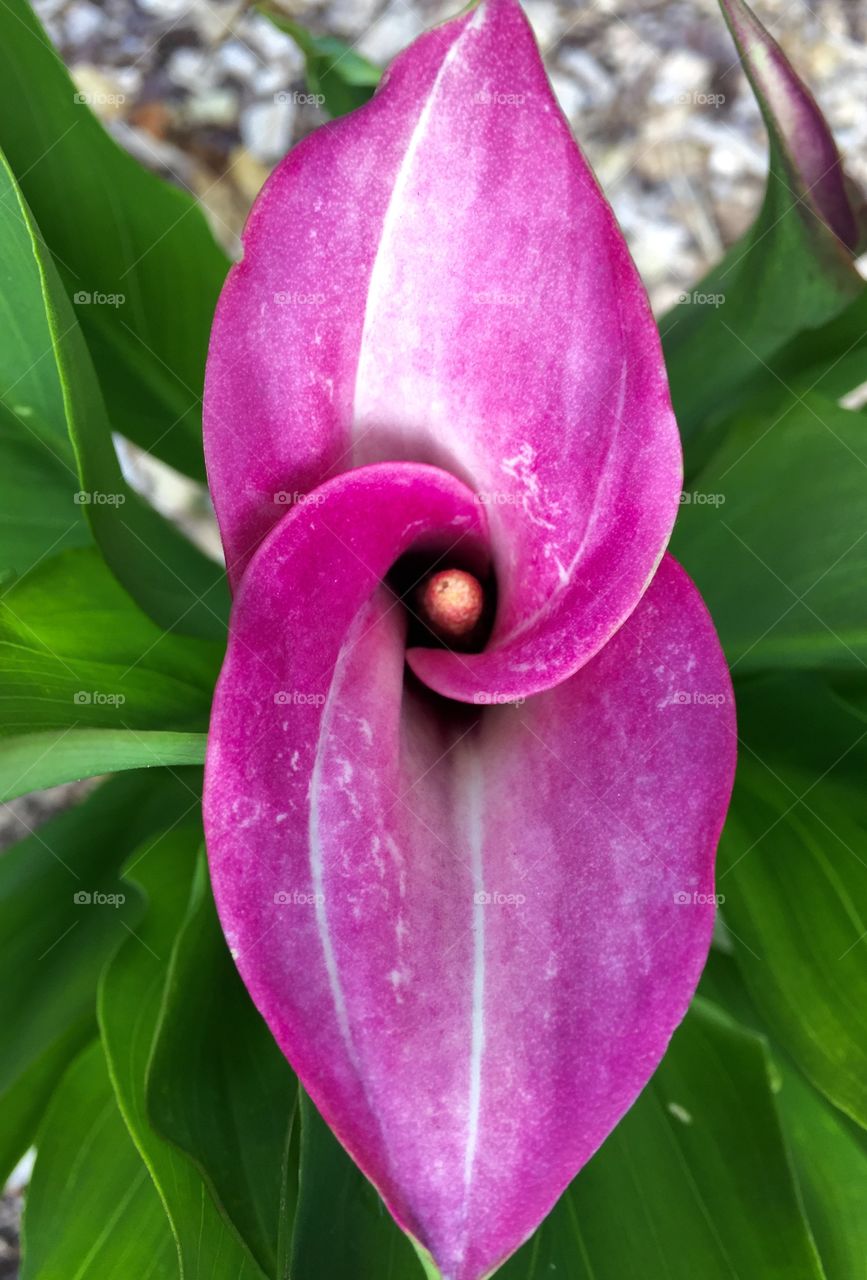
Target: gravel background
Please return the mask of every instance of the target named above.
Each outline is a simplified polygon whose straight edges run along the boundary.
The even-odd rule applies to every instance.
[[[614,208],[657,312],[662,312],[697,281],[749,224],[762,197],[767,159],[766,132],[715,0],[607,0],[571,5],[549,0],[524,0],[560,101]],[[192,192],[206,208],[216,235],[232,253],[250,206],[271,168],[292,144],[322,121],[319,110],[306,102],[303,60],[293,41],[244,0],[35,0],[36,6],[83,93],[91,94],[109,130],[145,164]],[[853,177],[867,185],[867,7],[862,0],[756,0],[758,11],[813,89],[828,116]],[[455,12],[463,0],[270,0],[311,31],[337,36],[381,66],[425,28]],[[221,550],[206,495],[130,446],[121,457],[131,482],[218,559]]]
[[[658,312],[693,284],[750,222],[761,198],[767,159],[765,133],[715,0],[607,0],[577,5],[524,0],[560,101],[614,208]],[[232,252],[251,202],[271,168],[289,146],[322,121],[316,107],[292,101],[292,91],[304,96],[303,61],[293,42],[248,5],[232,0],[36,0],[36,7],[81,90],[96,96],[98,112],[119,141],[151,168],[191,191],[205,206],[218,239]],[[756,0],[756,10],[808,81],[831,123],[851,174],[867,188],[867,9],[860,0]],[[460,7],[435,0],[283,0],[286,14],[317,32],[337,35],[374,62],[384,64],[424,28]],[[130,451],[123,459],[131,479],[217,553],[218,545],[202,493]],[[20,800],[0,811],[0,846],[9,845],[87,789],[87,782]],[[0,1203],[0,1280],[17,1275],[17,1223],[23,1175]]]
[[[525,0],[557,94],[614,207],[657,309],[669,305],[747,225],[761,195],[766,159],[765,133],[715,0],[611,0],[570,6],[550,0]],[[182,0],[39,0],[35,4],[82,90],[108,99],[100,110],[119,139],[146,163],[195,192],[212,213],[217,234],[230,249],[251,202],[273,164],[321,119],[316,108],[291,101],[291,91],[304,92],[303,62],[293,42],[245,3]],[[867,178],[867,7],[859,0],[758,0],[757,10],[811,85],[833,126],[854,177]],[[425,27],[453,13],[460,3],[437,0],[282,0],[286,13],[317,32],[338,35],[374,62],[384,64]]]

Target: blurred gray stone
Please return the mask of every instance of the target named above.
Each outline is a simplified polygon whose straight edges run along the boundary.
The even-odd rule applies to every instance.
[[[244,110],[241,120],[241,137],[244,144],[256,158],[266,162],[275,162],[285,154],[291,142],[295,109],[291,96],[287,94],[281,99],[254,103]]]

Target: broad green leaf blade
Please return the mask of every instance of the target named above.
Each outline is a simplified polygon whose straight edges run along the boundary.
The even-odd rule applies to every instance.
[[[3,709],[2,736],[46,728],[80,728],[206,730],[212,692],[222,655],[222,644],[166,633],[141,611],[114,578],[95,549],[77,549],[49,559],[0,592],[0,705]]]
[[[263,5],[259,8],[279,29],[292,37],[305,57],[307,86],[310,94],[320,99],[320,103],[332,118],[339,117],[361,106],[371,98],[382,75],[382,70],[357,53],[351,46],[330,35],[316,35],[290,19],[279,10],[268,5]]]
[[[71,1027],[0,1096],[0,1185],[4,1185],[9,1175],[19,1160],[33,1144],[38,1127],[47,1106],[69,1064],[96,1032],[93,1019],[86,1015]]]
[[[179,1251],[182,1280],[263,1280],[264,1274],[219,1211],[201,1175],[187,1156],[159,1135],[151,1125],[146,1106],[146,1075],[164,996],[172,945],[185,917],[201,836],[200,827],[185,830],[177,829],[133,856],[128,873],[147,898],[147,911],[134,937],[130,936],[103,972],[99,990],[98,1015],[110,1073],[120,1108],[131,1135],[154,1180],[168,1214]]]
[[[867,756],[867,728],[830,699],[798,700],[799,682],[779,682],[766,690],[745,688],[740,695],[741,733],[745,743],[729,817],[720,847],[717,884],[725,899],[723,911],[733,939],[737,962],[760,1016],[812,1083],[852,1118],[867,1126],[867,831],[863,779]],[[799,719],[811,738],[806,767],[793,765],[787,747],[775,748],[772,734],[791,738],[789,721]]]
[[[296,1108],[285,1153],[281,1187],[281,1203],[279,1217],[276,1276],[278,1280],[290,1280],[291,1247],[299,1195],[300,1137],[300,1091],[296,1098]]]
[[[34,416],[19,412],[27,406],[20,406],[18,415],[0,401],[0,454],[3,460],[0,495],[0,570],[24,571],[47,556],[70,547],[87,545],[91,540],[90,530],[80,508],[74,505],[72,495],[78,484],[73,457],[64,460],[60,451],[52,452],[33,429]]]
[[[832,673],[827,678],[830,691],[837,701],[848,711],[858,717],[863,721],[867,720],[867,681],[864,677],[866,673],[844,673],[839,675]]]
[[[290,1273],[294,1280],[316,1280],[323,1275],[332,1280],[354,1280],[360,1276],[376,1276],[378,1280],[423,1280],[424,1272],[408,1237],[400,1232],[377,1193],[337,1141],[306,1094],[301,1093],[301,1139],[299,1195],[292,1245]]]
[[[297,1105],[298,1086],[293,1073],[243,986],[222,934],[207,879],[206,863],[201,859],[194,883],[190,911],[175,944],[148,1076],[148,1107],[153,1127],[189,1155],[266,1274],[276,1276],[281,1215],[295,1212],[283,1193],[286,1156]]]
[[[0,740],[0,804],[32,791],[107,773],[155,767],[177,768],[204,764],[207,736],[203,733],[106,729],[53,729]]]
[[[0,481],[0,570],[24,571],[43,556],[66,546],[85,545],[91,537],[82,507],[75,504],[72,497],[80,488],[73,449],[68,435],[61,387],[51,349],[51,341],[45,318],[40,273],[12,176],[0,157],[0,315],[4,339],[0,347],[0,444],[4,464]]]
[[[155,178],[116,144],[90,112],[26,0],[9,0],[0,7],[0,140],[55,259],[69,295],[90,298],[76,305],[107,401],[112,427],[192,476],[204,477],[200,412],[204,365],[211,320],[228,261],[215,243],[195,199]],[[125,300],[117,305],[98,300],[120,295]]]
[[[68,849],[65,839],[60,845],[62,853],[55,853],[55,838],[48,832],[46,849],[18,847],[14,852],[29,859],[26,881],[19,873],[10,893],[4,881],[0,912],[6,962],[19,979],[0,998],[4,1026],[14,1028],[0,1055],[0,1088],[6,1088],[19,1079],[92,1005],[100,967],[137,921],[142,905],[135,894],[125,889],[110,861],[117,849],[110,843],[100,859],[94,858],[90,847]],[[116,822],[104,835],[96,824],[85,840],[117,839]],[[52,855],[58,858],[56,867],[47,864]]]
[[[863,1212],[867,1198],[867,1149],[854,1133],[846,1117],[829,1103],[787,1059],[780,1060],[782,1082],[778,1102],[788,1141],[793,1153],[808,1216],[828,1280],[849,1280],[867,1274],[867,1215]]]
[[[863,418],[812,395],[790,405],[775,419],[743,420],[686,495],[670,548],[694,578],[712,614],[732,668],[737,675],[766,668],[834,666],[862,670],[867,659],[867,631],[862,588],[867,570],[867,441]]]
[[[775,1068],[780,1077],[776,1100],[827,1280],[863,1279],[867,1265],[867,1216],[863,1213],[867,1197],[867,1145],[848,1119],[813,1088],[777,1043],[771,1040],[770,1046]],[[742,1023],[767,1037],[767,1030],[749,998],[733,958],[713,950],[699,990]]]
[[[221,567],[206,559],[191,543],[132,492],[122,477],[101,392],[76,318],[60,284],[56,267],[28,208],[0,156],[0,236],[11,239],[15,254],[31,257],[38,271],[39,292],[19,299],[19,305],[33,310],[35,318],[27,335],[33,347],[20,357],[28,361],[17,373],[22,374],[32,363],[44,364],[57,383],[49,398],[56,414],[61,404],[63,416],[52,424],[55,435],[67,430],[78,474],[77,504],[85,511],[93,536],[109,566],[134,598],[163,627],[216,638],[223,634],[229,599]],[[27,276],[32,285],[35,279],[28,266]],[[5,397],[14,396],[14,382]]]
[[[787,792],[750,769],[739,785],[723,846],[720,883],[726,895],[726,913],[738,942],[738,958],[756,1003],[764,1017],[810,1078],[834,1103],[867,1126],[867,1006],[862,1002],[867,976],[862,955],[856,953],[867,935],[867,838],[862,827],[841,816],[846,796],[835,796],[829,787],[811,795],[808,808],[797,806],[797,793]]]
[[[42,282],[48,328],[62,388],[66,420],[75,453],[85,511],[99,549],[117,577],[137,601],[161,626],[208,637],[222,637],[228,612],[228,595],[222,568],[204,557],[185,537],[133,493],[121,475],[101,392],[81,333],[61,286],[54,264],[25,208]]]
[[[738,683],[736,693],[741,753],[745,760],[773,765],[774,770],[802,792],[825,775],[846,785],[848,799],[861,822],[867,821],[867,797],[861,786],[867,761],[865,754],[864,725],[849,699],[848,686],[856,680],[846,675],[846,696],[837,694],[842,677],[832,671],[782,671],[752,676]]]
[[[781,385],[790,386],[797,392],[815,391],[828,399],[837,400],[867,381],[867,289],[837,317],[822,328],[803,335],[787,346],[771,364],[768,381],[778,393]]]
[[[829,262],[818,254],[794,197],[774,161],[774,154],[764,208],[745,241],[737,242],[718,266],[661,321],[663,344],[674,406],[684,440],[687,476],[692,476],[707,454],[707,429],[731,415],[741,402],[750,381],[763,375],[774,355],[800,334],[824,324],[844,311],[865,286],[850,264],[840,265],[836,248]]]
[[[141,906],[135,891],[119,881],[121,861],[161,824],[171,824],[197,803],[197,794],[183,779],[162,775],[133,775],[105,784],[79,806],[59,816],[0,856],[0,934],[4,941],[4,967],[9,980],[0,985],[0,1092],[9,1089],[94,1010],[97,979],[103,963],[134,926]]]
[[[769,423],[785,410],[790,399],[814,393],[827,401],[838,401],[867,382],[867,288],[847,308],[826,325],[805,332],[791,341],[773,358],[759,368],[743,389],[742,400],[749,408],[751,416],[765,415]]]
[[[150,1280],[176,1280],[178,1273],[177,1255],[166,1215],[143,1163],[129,1137],[112,1092],[101,1044],[96,1040],[72,1064],[54,1098],[39,1136],[39,1150],[26,1200],[22,1280],[131,1280],[132,1276]]]

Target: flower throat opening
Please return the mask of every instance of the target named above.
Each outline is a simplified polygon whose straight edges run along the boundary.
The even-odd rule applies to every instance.
[[[389,585],[405,606],[408,623],[407,646],[440,647],[463,652],[479,652],[484,648],[492,628],[496,596],[496,585],[492,577],[481,577],[469,569],[414,555],[402,557],[389,576]]]

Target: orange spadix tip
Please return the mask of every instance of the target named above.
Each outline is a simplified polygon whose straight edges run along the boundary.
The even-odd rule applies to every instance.
[[[480,622],[484,607],[484,591],[478,579],[469,572],[458,569],[447,569],[434,573],[421,584],[417,596],[418,607],[423,621],[443,640],[461,640],[471,635]]]

